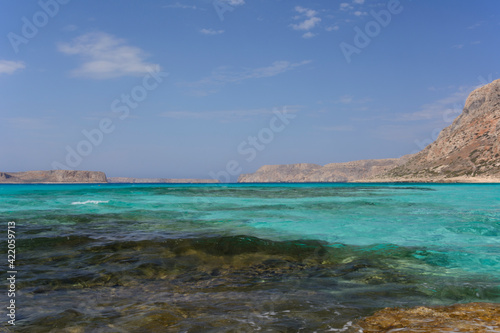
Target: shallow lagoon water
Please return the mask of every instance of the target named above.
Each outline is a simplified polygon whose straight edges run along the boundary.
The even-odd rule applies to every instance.
[[[17,316],[15,332],[252,332],[257,330],[281,332],[348,331],[351,323],[384,307],[427,305],[444,305],[469,302],[500,302],[500,185],[376,184],[268,184],[174,185],[170,184],[96,185],[0,185],[0,219],[6,228],[7,221],[15,221],[17,235]]]

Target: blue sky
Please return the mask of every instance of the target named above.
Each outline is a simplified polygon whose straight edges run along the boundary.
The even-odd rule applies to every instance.
[[[397,157],[420,150],[460,113],[466,97],[474,88],[500,77],[500,1],[364,0],[332,1],[236,0],[113,1],[81,0],[2,1],[0,32],[0,171],[46,170],[56,168],[105,171],[108,176],[221,178],[235,180],[238,173],[252,172],[264,164],[311,163],[323,164],[361,159]]]

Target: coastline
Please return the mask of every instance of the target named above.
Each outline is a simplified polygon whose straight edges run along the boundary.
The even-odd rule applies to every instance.
[[[221,185],[225,184],[234,185],[247,185],[270,184],[364,184],[362,183],[371,184],[500,184],[500,179],[482,178],[476,179],[472,179],[464,177],[456,177],[458,178],[446,179],[440,179],[436,180],[432,179],[423,180],[418,178],[405,180],[397,179],[366,179],[351,181],[310,181],[312,182],[304,181],[299,182],[285,181],[248,182],[231,182],[227,183],[215,182],[94,182],[23,182],[0,182],[0,185],[88,185],[151,185],[156,184],[160,185],[164,184],[181,185]]]

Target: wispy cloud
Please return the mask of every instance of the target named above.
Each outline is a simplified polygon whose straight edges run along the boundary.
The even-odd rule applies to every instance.
[[[476,23],[467,27],[467,29],[472,30],[477,28],[483,25],[484,25],[485,21],[480,21]]]
[[[419,111],[399,115],[395,120],[400,121],[407,121],[430,120],[443,119],[443,116],[452,113],[457,115],[461,112],[466,99],[474,87],[467,86],[463,86],[447,96],[428,104],[424,104]]]
[[[194,5],[189,5],[183,4],[179,2],[174,3],[176,4],[164,5],[163,8],[186,9],[189,9],[194,10],[198,9],[198,7]]]
[[[339,98],[339,102],[343,104],[348,104],[352,103],[353,99],[353,97],[349,95],[344,95]]]
[[[72,32],[77,30],[78,28],[78,26],[71,24],[70,25],[66,25],[62,30],[66,32]]]
[[[249,110],[238,110],[216,111],[201,111],[197,112],[193,111],[171,111],[163,112],[160,116],[168,118],[179,119],[225,119],[225,120],[246,118],[251,117],[257,116],[265,114],[271,114],[273,110],[261,109],[253,109]]]
[[[247,120],[251,118],[266,115],[272,115],[274,109],[268,108],[256,108],[258,109],[238,110],[207,111],[169,111],[161,113],[159,116],[174,119],[201,120],[236,121]],[[298,112],[299,107],[293,106],[287,106],[287,112],[293,113]]]
[[[224,33],[224,30],[220,30],[208,29],[204,28],[200,30],[200,33],[207,35],[215,35]]]
[[[353,15],[354,14],[356,16],[363,16],[368,15],[368,13],[364,11],[354,11]]]
[[[329,126],[319,127],[320,130],[324,131],[339,132],[343,132],[354,131],[354,127],[351,125],[339,125],[335,126]]]
[[[9,126],[18,130],[35,130],[48,129],[52,127],[46,118],[23,117],[16,117],[14,118],[9,118],[5,119],[9,125]]]
[[[287,61],[275,61],[269,66],[257,68],[246,68],[238,70],[233,70],[227,67],[220,67],[213,71],[211,75],[198,81],[190,83],[182,83],[181,85],[193,87],[197,87],[207,85],[220,85],[230,83],[238,83],[245,80],[272,77],[310,63],[310,60],[306,60],[300,62],[294,63]]]
[[[318,15],[317,11],[307,8],[299,6],[295,6],[295,11],[300,14],[294,17],[295,20],[299,20],[301,22],[289,25],[295,30],[302,31],[307,31],[301,36],[305,38],[310,38],[317,35],[309,31],[314,28],[321,22],[321,18],[316,15]]]
[[[365,1],[366,0],[352,0],[352,2],[343,2],[339,4],[339,10],[342,11],[348,12],[353,15],[359,17],[363,16],[368,15],[367,11],[362,10],[362,5],[364,5]]]
[[[144,61],[146,54],[139,48],[127,44],[125,40],[103,32],[94,32],[77,37],[71,43],[59,43],[58,50],[64,54],[79,56],[82,60],[82,64],[76,69],[71,72],[74,76],[91,78],[96,79],[103,79],[114,78],[124,76],[131,76],[142,75],[148,72],[159,68],[159,64],[148,63]]]
[[[25,68],[25,64],[21,61],[16,61],[0,60],[0,75],[3,74],[12,74],[17,71]]]
[[[344,2],[345,3],[340,3],[339,8],[341,10],[345,11],[350,10],[354,8],[350,3]]]
[[[367,103],[371,101],[371,99],[369,98],[355,98],[354,96],[350,95],[342,95],[344,96],[340,96],[337,100],[334,101],[335,104],[354,105],[362,105]]]
[[[218,0],[219,3],[225,3],[231,6],[238,6],[243,5],[245,4],[245,0]]]
[[[340,29],[339,25],[333,25],[335,26],[330,26],[325,28],[326,31],[338,31]]]

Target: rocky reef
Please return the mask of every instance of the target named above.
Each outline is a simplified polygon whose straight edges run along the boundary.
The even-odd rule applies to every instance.
[[[428,307],[422,306],[408,309],[388,308],[378,311],[373,315],[363,319],[354,326],[351,332],[378,333],[401,332],[413,332],[426,333],[449,332],[478,333],[500,332],[500,304],[486,303],[471,303],[467,304],[458,304],[450,306],[432,307]]]

